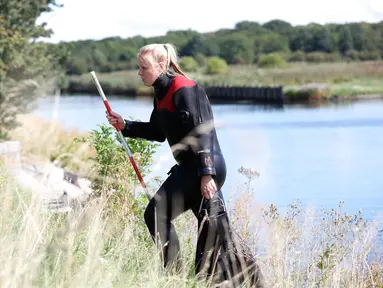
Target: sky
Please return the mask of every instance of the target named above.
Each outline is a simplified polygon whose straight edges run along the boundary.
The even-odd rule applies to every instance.
[[[234,1],[216,0],[195,0],[188,2],[183,1],[125,0],[57,0],[57,4],[64,4],[62,8],[55,8],[53,12],[45,13],[38,19],[38,23],[46,22],[48,28],[52,29],[54,33],[47,42],[73,41],[89,39],[97,40],[109,37],[119,36],[123,38],[139,35],[145,37],[160,36],[171,30],[183,30],[190,29],[202,33],[215,31],[224,28],[233,28],[239,21],[255,21],[261,24],[274,19],[280,19],[289,22],[293,25],[305,25],[311,22],[315,22],[320,24],[333,23],[360,22],[360,21],[375,22],[383,21],[383,0],[269,0],[265,1],[253,0],[238,0]]]

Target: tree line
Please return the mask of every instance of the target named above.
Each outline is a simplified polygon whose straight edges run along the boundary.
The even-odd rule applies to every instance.
[[[202,65],[207,57],[218,57],[230,64],[258,64],[263,55],[278,54],[289,62],[305,61],[312,62],[333,62],[343,60],[379,60],[383,55],[383,21],[376,23],[366,23],[328,24],[324,25],[313,23],[300,26],[294,26],[285,21],[276,19],[263,24],[257,22],[245,21],[237,23],[233,29],[222,29],[209,33],[202,33],[192,30],[180,30],[168,31],[165,36],[147,37],[138,36],[126,38],[115,37],[107,38],[98,41],[90,40],[69,42],[59,44],[68,46],[71,54],[65,63],[65,67],[68,74],[81,74],[93,70],[107,72],[132,69],[136,67],[136,53],[141,46],[152,43],[171,43],[175,44],[181,57],[192,57],[198,64]]]
[[[113,37],[100,40],[73,41],[56,44],[48,44],[40,40],[50,36],[54,31],[47,29],[45,22],[37,26],[36,21],[42,13],[49,13],[53,7],[61,6],[54,0],[0,1],[0,140],[8,129],[16,125],[16,115],[30,110],[38,98],[45,93],[51,94],[54,87],[63,87],[68,75],[87,73],[92,70],[106,72],[136,69],[136,53],[141,46],[151,43],[174,43],[188,70],[196,69],[196,62],[200,66],[206,65],[208,74],[224,71],[227,64],[276,64],[279,60],[290,61],[309,61],[314,62],[347,60],[375,60],[383,57],[383,21],[378,23],[356,23],[319,25],[314,23],[302,26],[293,26],[288,22],[280,20],[273,20],[263,24],[249,21],[238,22],[232,29],[222,29],[209,33],[202,33],[192,30],[179,30],[169,31],[164,35],[153,37],[136,36],[127,38]]]

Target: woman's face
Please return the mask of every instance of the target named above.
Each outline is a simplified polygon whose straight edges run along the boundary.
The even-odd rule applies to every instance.
[[[163,70],[158,62],[153,64],[146,61],[145,61],[139,57],[138,61],[139,71],[138,69],[138,74],[143,82],[145,86],[152,86],[154,82],[162,72]]]

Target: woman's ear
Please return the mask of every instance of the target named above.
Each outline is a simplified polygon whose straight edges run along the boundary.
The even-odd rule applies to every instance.
[[[159,62],[159,65],[162,72],[165,72],[166,70],[166,64],[163,62]]]

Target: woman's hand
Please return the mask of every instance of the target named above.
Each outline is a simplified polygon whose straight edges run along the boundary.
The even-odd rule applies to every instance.
[[[207,199],[208,199],[212,198],[217,191],[216,183],[215,182],[213,178],[209,175],[205,176],[202,176],[201,181],[201,191],[203,196]]]
[[[106,111],[106,117],[108,121],[111,125],[115,125],[117,123],[122,131],[125,127],[125,121],[122,116],[115,112],[111,111],[110,115],[108,111]]]

